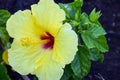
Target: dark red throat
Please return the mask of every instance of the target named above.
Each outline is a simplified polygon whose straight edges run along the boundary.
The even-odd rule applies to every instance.
[[[49,33],[47,32],[41,36],[40,39],[42,40],[46,40],[44,44],[43,45],[44,50],[45,49],[49,49],[47,48],[52,49],[53,49],[54,43],[54,37]]]

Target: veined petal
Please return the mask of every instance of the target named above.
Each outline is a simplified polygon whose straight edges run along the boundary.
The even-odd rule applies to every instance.
[[[63,25],[63,26],[59,32],[55,39],[55,42],[53,52],[54,52],[53,55],[53,59],[57,61],[57,62],[62,64],[64,68],[64,65],[68,64],[73,60],[77,50],[78,40],[78,38],[75,32],[71,29],[72,27],[67,23]]]
[[[52,52],[50,51],[45,51],[43,56],[41,57],[43,58],[39,58],[41,59],[36,62],[36,66],[38,66],[36,70],[35,69],[34,74],[36,74],[39,79],[40,80],[60,80],[60,79],[63,74],[63,70],[61,65],[56,62],[57,61],[52,60]]]
[[[23,34],[25,36],[32,36],[30,37],[35,36],[39,36],[40,33],[38,33],[43,31],[39,31],[41,30],[37,27],[39,26],[36,26],[35,22],[33,21],[35,21],[31,14],[31,11],[30,10],[26,10],[24,11],[19,11],[17,12],[8,19],[7,24],[7,30],[10,36],[14,38],[14,37],[17,38],[22,36],[23,38]]]
[[[13,68],[13,69],[23,75],[29,74],[29,73],[33,72],[35,68],[35,64],[36,60],[38,60],[39,59],[41,54],[42,54],[43,49],[41,49],[39,43],[38,45],[34,44],[32,44],[28,46],[22,46],[19,41],[20,40],[14,40],[12,44],[10,49],[7,51],[9,52],[8,56],[9,58],[8,59],[9,63]]]
[[[60,8],[57,4],[54,4],[56,3],[52,0],[40,0],[39,4],[32,5],[32,13],[33,15],[36,19],[37,23],[36,24],[40,25],[40,28],[46,31],[47,32],[48,32],[54,36],[55,35],[56,35],[59,30],[62,26],[62,22],[65,18],[65,12],[61,9]]]

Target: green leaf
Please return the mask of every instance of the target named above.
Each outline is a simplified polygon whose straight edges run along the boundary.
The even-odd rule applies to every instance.
[[[70,65],[66,65],[65,70],[64,68],[64,73],[61,79],[59,80],[68,80],[72,77],[73,73],[73,72]]]
[[[77,53],[74,59],[71,64],[71,67],[76,77],[77,76],[79,79],[81,74],[81,73],[80,60],[79,55]]]
[[[75,13],[72,12],[72,9],[73,7],[67,4],[65,4],[59,3],[60,7],[65,11],[66,15],[66,16],[69,20],[71,16],[75,14]],[[69,8],[69,6],[70,6],[70,7]],[[71,12],[73,13],[70,13]]]
[[[0,80],[10,80],[10,77],[8,76],[6,67],[2,64],[0,64]]]
[[[0,63],[3,61],[2,58],[3,51],[1,49],[0,51]]]
[[[77,6],[80,7],[84,6],[83,5],[83,0],[73,0],[75,1]]]
[[[98,59],[99,62],[103,62],[104,60],[104,54],[100,54],[99,58]]]
[[[99,51],[103,52],[107,52],[108,51],[108,47],[106,39],[104,35],[107,33],[105,31],[100,24],[96,23],[97,24],[93,23],[89,23],[88,26],[87,25],[85,29],[83,26],[83,29],[80,33],[83,40],[85,44],[89,49],[93,48],[97,48]]]
[[[93,22],[97,22],[101,15],[102,15],[100,11],[96,12],[96,9],[93,9],[89,16],[90,21]]]
[[[5,27],[0,27],[0,40],[3,42],[1,44],[5,46],[7,46],[8,41],[9,43],[9,38],[10,38],[7,32]]]
[[[81,73],[80,78],[81,76],[81,79],[86,76],[89,72],[91,67],[91,62],[89,58],[90,54],[88,50],[88,49],[83,46],[79,45],[78,50],[79,48],[78,53],[80,61]]]
[[[6,28],[6,23],[11,14],[7,11],[5,10],[0,10],[0,44],[3,46],[7,46],[7,44],[9,40],[9,36],[7,32],[5,26]]]
[[[90,32],[92,37],[97,38],[102,35],[105,35],[106,33],[104,29],[100,26],[97,24],[90,24],[90,26],[87,31]]]
[[[65,11],[66,15],[67,18],[70,19],[74,19],[75,17],[75,13],[77,12],[77,8],[75,7],[73,3],[65,4],[59,3],[61,4],[59,4],[61,8]]]
[[[64,4],[60,3],[59,6],[64,10],[66,14],[66,19],[68,19],[64,21],[67,21],[71,24],[75,24],[72,26],[74,27],[74,25],[76,26],[80,25],[79,24],[79,20],[81,12],[81,8],[83,4],[83,0],[76,0],[73,2],[68,4]]]
[[[92,49],[90,49],[90,58],[92,61],[96,61],[103,62],[104,60],[104,55],[100,53],[100,51],[98,49],[94,48]]]
[[[86,13],[82,13],[80,16],[80,21],[82,26],[90,25],[89,24],[90,22],[87,14]]]
[[[35,76],[33,80],[37,80],[39,79]]]
[[[73,27],[77,27],[80,23],[74,20],[71,20],[71,24]]]
[[[7,11],[5,10],[0,10],[0,26],[2,27],[6,27],[6,23],[11,14]]]
[[[108,51],[108,47],[107,42],[105,36],[103,36],[103,35],[98,37],[98,38],[93,37],[92,33],[86,30],[82,32],[81,35],[82,38],[85,44],[89,49],[94,48],[96,48],[102,52],[107,52]]]
[[[73,76],[75,80],[82,80],[82,78],[86,76],[89,72],[91,66],[91,62],[89,58],[90,56],[89,50],[85,47],[80,45],[79,45],[78,49],[79,49],[75,57],[75,58],[71,64],[71,67],[74,73],[74,76]]]

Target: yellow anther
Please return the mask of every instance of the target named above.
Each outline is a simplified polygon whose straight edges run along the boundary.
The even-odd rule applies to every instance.
[[[30,39],[28,37],[24,37],[20,39],[22,47],[23,46],[29,46],[30,43]]]

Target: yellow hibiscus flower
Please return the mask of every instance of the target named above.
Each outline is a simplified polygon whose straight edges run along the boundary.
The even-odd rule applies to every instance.
[[[9,63],[13,68],[14,70],[23,75],[26,75],[30,73],[32,74],[36,74],[39,79],[40,80],[60,80],[61,77],[63,73],[63,68],[64,68],[66,64],[68,64],[73,60],[77,50],[78,40],[76,33],[73,31],[71,25],[67,23],[64,24],[62,23],[65,18],[65,14],[63,10],[52,0],[40,0],[40,2],[31,6],[31,10],[18,11],[8,19],[7,24],[7,30],[10,36],[14,39],[10,49],[8,51],[8,59]]]

